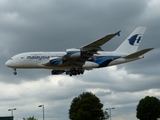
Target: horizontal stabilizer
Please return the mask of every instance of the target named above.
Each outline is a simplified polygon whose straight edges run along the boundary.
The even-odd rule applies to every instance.
[[[129,55],[124,57],[125,58],[135,58],[141,56],[146,53],[155,48],[146,48],[148,49],[144,49]]]

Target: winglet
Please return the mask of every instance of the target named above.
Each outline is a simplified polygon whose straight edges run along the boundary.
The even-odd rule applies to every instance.
[[[120,34],[121,30],[115,33],[116,35],[120,36]]]
[[[120,34],[121,30],[115,33],[116,35],[120,36]]]

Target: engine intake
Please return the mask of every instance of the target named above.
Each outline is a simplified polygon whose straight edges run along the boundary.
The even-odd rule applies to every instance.
[[[66,50],[67,54],[66,56],[72,58],[80,57],[82,54],[81,50],[80,49],[72,48],[70,49],[68,49]]]

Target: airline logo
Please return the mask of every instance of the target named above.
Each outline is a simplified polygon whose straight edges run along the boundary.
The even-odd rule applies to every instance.
[[[35,55],[31,56],[27,56],[26,60],[27,59],[38,59],[36,60],[48,59],[51,57],[49,56],[44,56]]]
[[[128,38],[129,41],[130,46],[131,45],[138,46],[142,38],[142,35],[136,34],[134,35],[129,39]]]

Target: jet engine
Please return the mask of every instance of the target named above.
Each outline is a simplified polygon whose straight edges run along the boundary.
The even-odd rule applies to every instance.
[[[63,59],[60,57],[52,57],[51,59],[50,57],[50,62],[53,66],[57,66],[62,64],[63,63]]]
[[[72,58],[80,57],[82,55],[82,51],[80,49],[72,48],[70,49],[68,49],[66,50],[67,54],[66,56]]]

